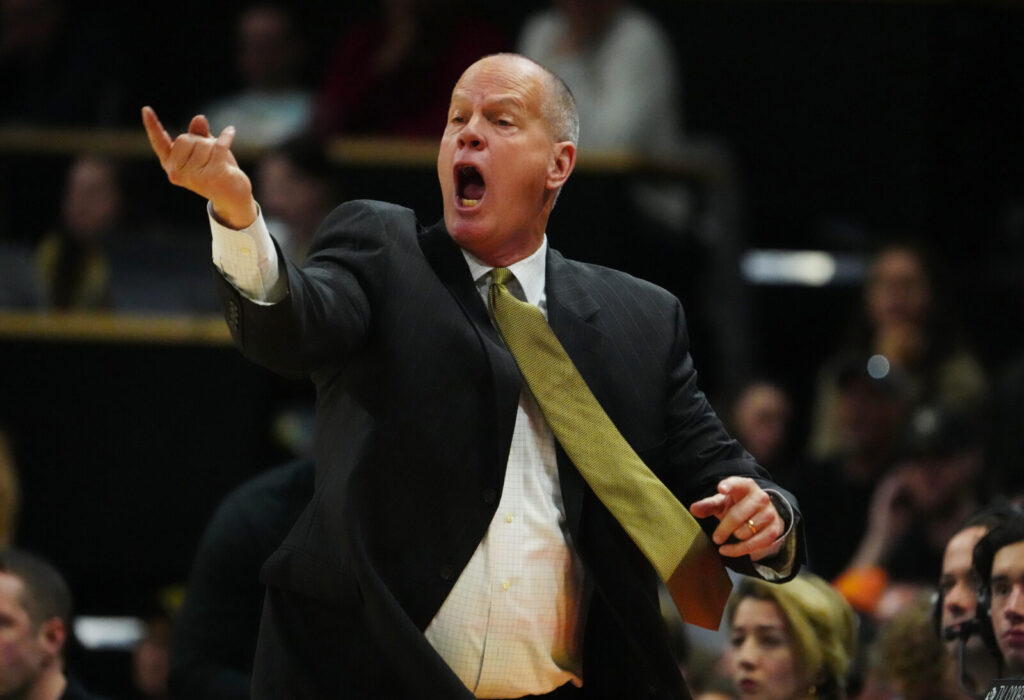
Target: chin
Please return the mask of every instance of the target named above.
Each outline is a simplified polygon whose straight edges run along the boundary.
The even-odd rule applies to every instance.
[[[479,222],[457,218],[452,222],[446,222],[446,226],[451,237],[460,247],[472,250],[479,242],[486,238],[485,227]]]

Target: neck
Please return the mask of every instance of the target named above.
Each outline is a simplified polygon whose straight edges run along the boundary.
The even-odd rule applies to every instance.
[[[492,250],[475,250],[467,246],[466,250],[484,264],[494,267],[508,267],[531,256],[541,247],[543,240],[543,232],[523,244]]]

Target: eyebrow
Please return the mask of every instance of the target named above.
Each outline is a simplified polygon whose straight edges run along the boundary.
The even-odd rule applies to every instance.
[[[754,626],[750,629],[755,632],[781,632],[785,629],[783,626],[776,624],[759,624]],[[741,626],[739,627],[734,627],[734,631],[747,631],[746,627]]]

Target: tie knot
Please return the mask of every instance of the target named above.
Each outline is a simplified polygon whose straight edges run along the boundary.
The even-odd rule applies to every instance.
[[[514,276],[509,269],[501,267],[497,267],[492,270],[492,284],[497,284],[506,285],[510,280],[514,279]]]

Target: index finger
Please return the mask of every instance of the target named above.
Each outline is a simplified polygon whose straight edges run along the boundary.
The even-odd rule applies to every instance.
[[[171,150],[172,144],[172,139],[159,120],[154,110],[148,106],[142,107],[142,115],[143,121],[151,147],[163,164]]]
[[[757,484],[750,477],[734,476],[730,476],[722,480],[718,485],[718,489],[719,493],[727,494],[732,498],[734,502],[741,500],[752,491],[758,488]]]
[[[700,518],[704,518],[712,515],[721,516],[727,509],[732,500],[728,496],[723,494],[716,494],[691,504],[689,511],[695,517]]]

